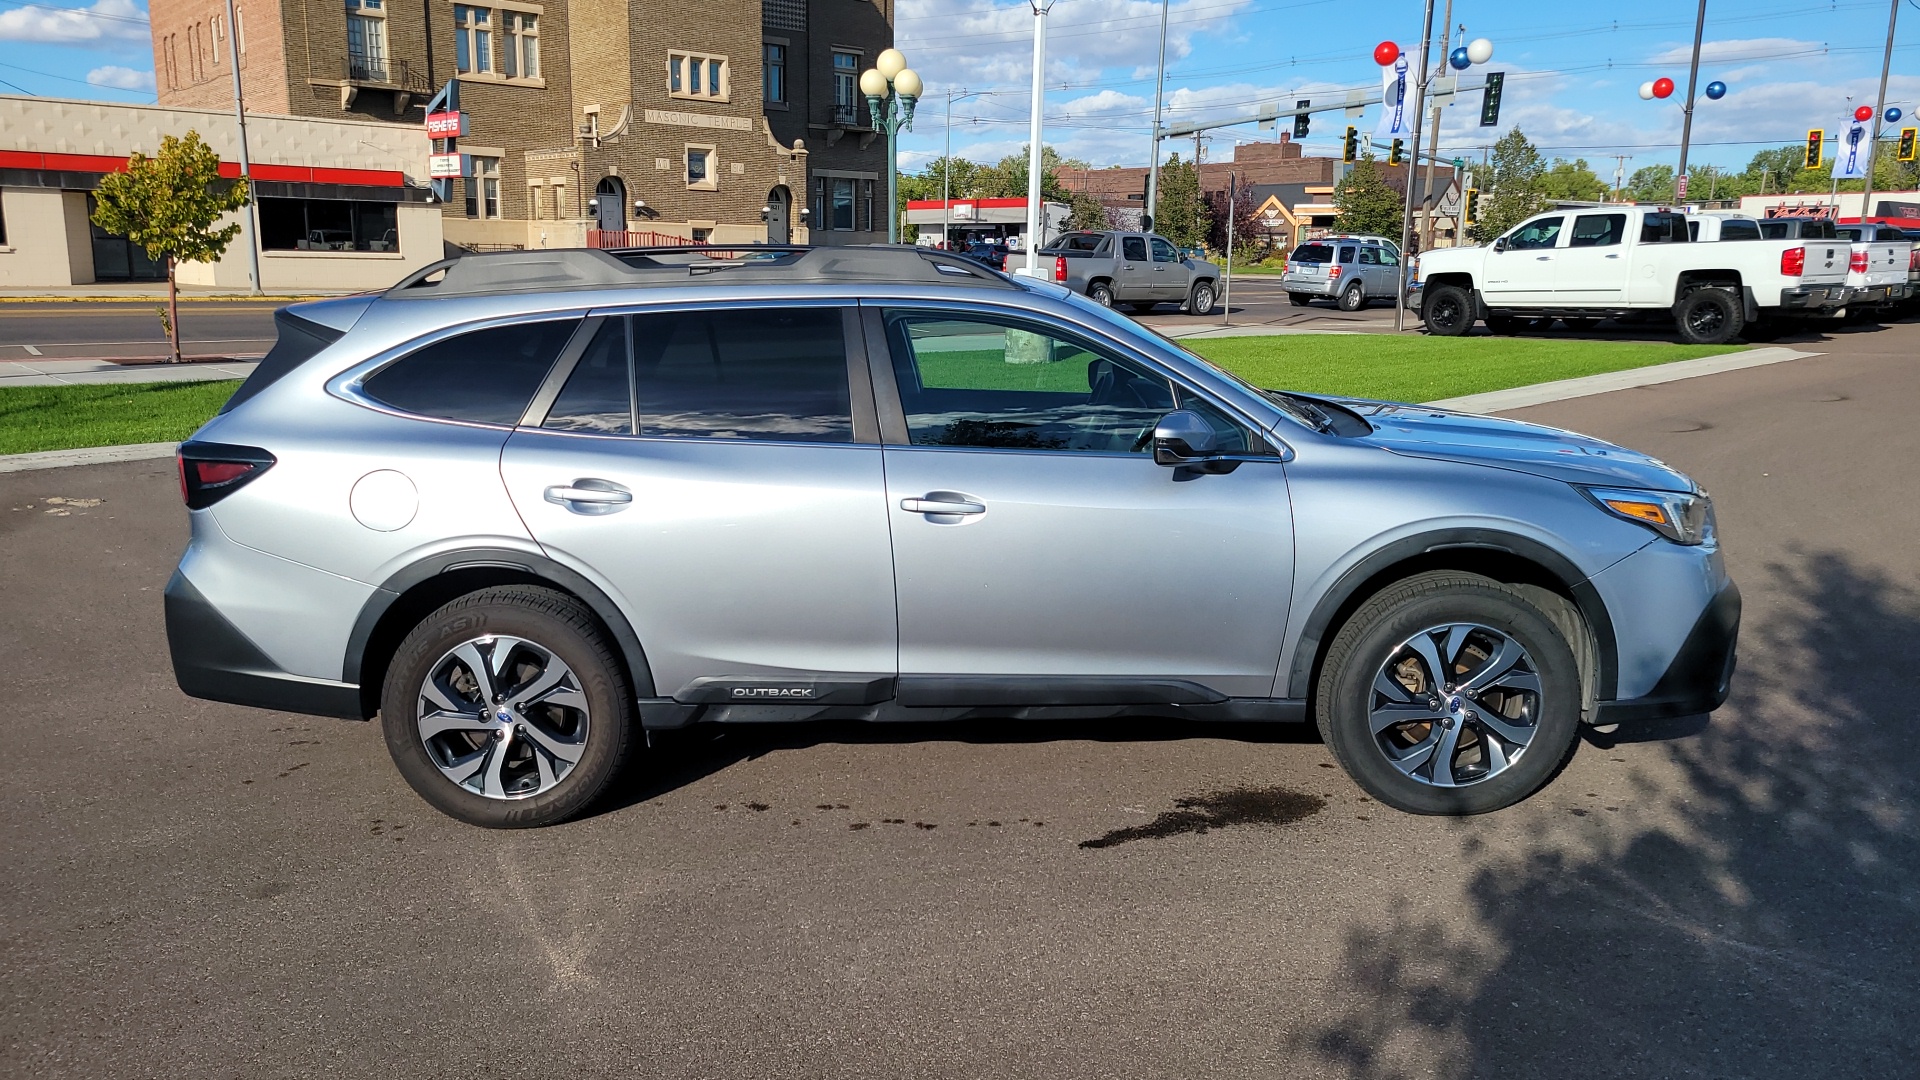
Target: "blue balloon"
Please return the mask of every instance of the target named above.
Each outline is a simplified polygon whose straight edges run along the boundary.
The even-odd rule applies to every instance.
[[[1718,100],[1724,97],[1727,92],[1727,87],[1723,82],[1717,81],[1713,81],[1708,84],[1705,89],[1705,93],[1708,98],[1712,100]]]
[[[1896,123],[1902,118],[1903,114],[1899,108],[1895,107],[1888,107],[1885,112],[1885,121],[1888,123]]]
[[[1454,48],[1449,57],[1449,64],[1456,70],[1464,71],[1472,64],[1465,46]]]

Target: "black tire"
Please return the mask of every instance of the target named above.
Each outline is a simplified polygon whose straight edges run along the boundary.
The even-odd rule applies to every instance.
[[[1214,311],[1217,297],[1214,282],[1207,280],[1203,280],[1195,283],[1192,287],[1187,307],[1188,313],[1195,316],[1208,316]]]
[[[1490,312],[1484,320],[1490,332],[1497,335],[1513,335],[1519,328],[1516,320],[1512,315],[1496,312]]]
[[[1356,281],[1345,287],[1339,295],[1337,302],[1338,310],[1349,312],[1359,311],[1366,306],[1366,298],[1363,284]]]
[[[634,695],[619,657],[592,613],[575,599],[560,592],[532,586],[502,586],[465,595],[439,608],[408,633],[393,657],[382,689],[381,718],[389,750],[403,778],[428,804],[461,821],[488,828],[531,828],[555,824],[580,814],[601,797],[625,766],[635,740]],[[523,779],[533,769],[536,793],[515,797],[488,796],[461,786],[437,765],[432,753],[445,753],[443,741],[431,753],[421,735],[418,711],[427,678],[464,644],[497,636],[520,638],[567,665],[586,704],[585,714],[572,720],[584,743],[573,766],[548,787],[533,759],[540,741],[525,734],[530,719],[506,733],[504,763]],[[495,702],[469,698],[484,723],[499,715],[516,688],[505,686]],[[471,736],[471,752],[492,754],[503,739]],[[558,774],[559,760],[548,757],[545,768]],[[536,706],[514,705],[531,713]]]
[[[1476,321],[1471,297],[1467,290],[1455,285],[1438,285],[1426,291],[1422,304],[1422,318],[1430,335],[1443,336],[1463,336],[1470,333]]]
[[[1312,296],[1308,294],[1291,292],[1288,294],[1290,302],[1293,306],[1308,306],[1311,302]]]
[[[1444,571],[1419,574],[1394,584],[1365,602],[1345,623],[1330,644],[1318,677],[1315,708],[1320,733],[1337,760],[1363,789],[1386,805],[1415,814],[1478,814],[1500,809],[1526,798],[1548,782],[1570,758],[1576,742],[1582,704],[1582,684],[1573,649],[1555,621],[1525,590],[1472,574]],[[1381,742],[1402,728],[1386,728],[1377,740],[1370,724],[1376,679],[1402,646],[1427,628],[1467,622],[1505,635],[1523,648],[1540,689],[1529,702],[1531,737],[1502,769],[1491,766],[1476,712],[1464,712],[1449,769],[1460,786],[1440,786],[1404,772],[1391,761]],[[1467,707],[1487,708],[1488,695],[1475,700],[1467,694]],[[1459,703],[1463,694],[1447,690],[1436,698]],[[1485,776],[1474,780],[1473,756],[1477,753]],[[1439,729],[1426,729],[1439,741]]]
[[[1674,308],[1677,333],[1684,342],[1692,344],[1715,345],[1731,342],[1744,328],[1744,309],[1740,298],[1731,292],[1716,288],[1701,288],[1687,295]]]
[[[1096,303],[1104,307],[1112,307],[1115,299],[1110,283],[1103,280],[1091,282],[1087,292],[1088,297]]]

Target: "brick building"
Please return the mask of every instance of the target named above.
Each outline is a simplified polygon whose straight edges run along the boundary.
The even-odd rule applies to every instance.
[[[150,11],[159,98],[163,106],[216,109],[231,105],[230,51],[236,46],[249,111],[408,125],[422,132],[423,105],[454,78],[469,127],[457,145],[473,165],[442,210],[447,240],[475,246],[534,247],[646,241],[666,237],[719,241],[810,239],[815,243],[866,242],[884,234],[884,148],[875,137],[853,81],[892,40],[893,0],[748,0],[701,8],[602,0],[237,0],[235,25],[227,25],[225,0],[152,0]]]

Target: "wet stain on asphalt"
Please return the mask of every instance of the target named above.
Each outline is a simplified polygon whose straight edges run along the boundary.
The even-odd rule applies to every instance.
[[[1204,834],[1213,829],[1242,824],[1284,825],[1299,821],[1320,811],[1326,804],[1326,798],[1279,787],[1235,789],[1175,800],[1175,810],[1162,813],[1146,824],[1114,830],[1100,837],[1080,842],[1082,849],[1106,848],[1136,840],[1165,838],[1185,833]]]

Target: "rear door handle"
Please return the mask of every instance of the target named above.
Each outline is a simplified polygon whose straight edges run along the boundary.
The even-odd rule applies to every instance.
[[[924,498],[907,498],[901,500],[900,506],[904,510],[913,513],[967,515],[982,514],[986,512],[986,505],[976,502],[954,501],[940,501]]]
[[[1551,261],[1552,256],[1540,256],[1536,257],[1536,261]]]
[[[1605,258],[1610,259],[1617,259],[1621,256],[1617,253],[1605,255]]]
[[[595,478],[577,479],[568,485],[558,485],[547,487],[544,492],[545,500],[582,513],[611,513],[632,502],[633,497],[630,491],[612,482]]]

